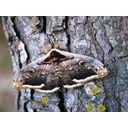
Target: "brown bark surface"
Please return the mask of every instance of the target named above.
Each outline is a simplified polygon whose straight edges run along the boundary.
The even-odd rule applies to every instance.
[[[99,93],[94,95],[87,95],[85,89],[86,91],[86,85],[78,88],[70,89],[63,89],[59,92],[51,94],[42,94],[38,93],[33,90],[27,89],[16,90],[16,98],[15,103],[17,110],[22,112],[27,111],[51,111],[58,112],[62,111],[75,112],[83,111],[84,112],[88,111],[87,107],[91,102],[93,105],[93,111],[97,111],[98,105],[102,104],[106,107],[105,111],[114,112],[120,111],[124,112],[128,111],[128,22],[127,17],[90,17],[80,16],[76,17],[52,16],[48,16],[44,17],[2,17],[3,24],[3,28],[5,32],[6,39],[8,40],[8,44],[10,49],[10,53],[12,58],[13,70],[15,75],[19,70],[21,68],[39,58],[47,54],[48,50],[42,50],[43,47],[52,47],[59,42],[64,42],[60,45],[60,49],[68,51],[74,53],[86,55],[93,57],[99,60],[108,68],[109,74],[105,78],[97,80],[93,80],[92,83],[97,86],[101,88]],[[47,104],[41,101],[45,96],[48,100]]]

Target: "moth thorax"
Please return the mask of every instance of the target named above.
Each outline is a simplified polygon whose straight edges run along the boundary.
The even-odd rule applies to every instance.
[[[59,58],[58,57],[54,57],[52,60],[54,61],[52,62],[58,62],[59,60]]]

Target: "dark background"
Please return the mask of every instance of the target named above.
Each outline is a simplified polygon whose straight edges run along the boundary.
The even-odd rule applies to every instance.
[[[13,77],[12,64],[9,50],[8,45],[8,43],[5,37],[2,25],[2,21],[0,16],[0,112],[12,112],[16,111],[15,106],[15,92],[13,88]]]

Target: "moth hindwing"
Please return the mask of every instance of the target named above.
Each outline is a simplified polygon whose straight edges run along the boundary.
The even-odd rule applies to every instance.
[[[50,52],[41,58],[27,65],[21,69],[19,71],[14,77],[14,81],[13,86],[14,89],[19,89],[26,88],[33,89],[38,92],[43,93],[52,93],[56,91],[61,87],[68,88],[68,89],[78,87],[83,85],[89,81],[95,79],[97,79],[105,77],[108,73],[107,68],[105,68],[103,64],[99,61],[91,57],[83,55],[75,54],[63,51],[56,49],[52,49]]]

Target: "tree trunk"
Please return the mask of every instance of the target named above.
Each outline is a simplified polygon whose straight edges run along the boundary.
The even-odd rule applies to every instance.
[[[44,94],[38,93],[31,89],[26,89],[16,90],[16,97],[15,104],[17,111],[25,112],[26,111],[32,112],[36,111],[41,112],[41,111],[60,112],[74,112],[99,111],[98,107],[101,103],[106,109],[103,111],[116,112],[120,111],[124,112],[128,111],[128,24],[127,17],[89,17],[81,16],[75,17],[53,16],[51,17],[47,16],[45,17],[2,17],[3,24],[3,28],[5,32],[5,36],[9,43],[8,43],[12,60],[14,74],[16,74],[20,69],[26,65],[47,54],[48,50],[42,50],[42,48],[47,47],[53,47],[59,42],[64,42],[60,45],[60,49],[68,51],[74,53],[81,54],[93,57],[97,59],[103,63],[107,67],[109,74],[105,78],[92,81],[86,84],[93,84],[100,87],[100,92],[93,95],[86,95],[86,85],[78,88],[70,89],[62,89],[61,92],[58,92],[50,94]],[[90,110],[89,105],[92,104],[94,108]],[[47,98],[47,102],[41,101],[45,98]]]

